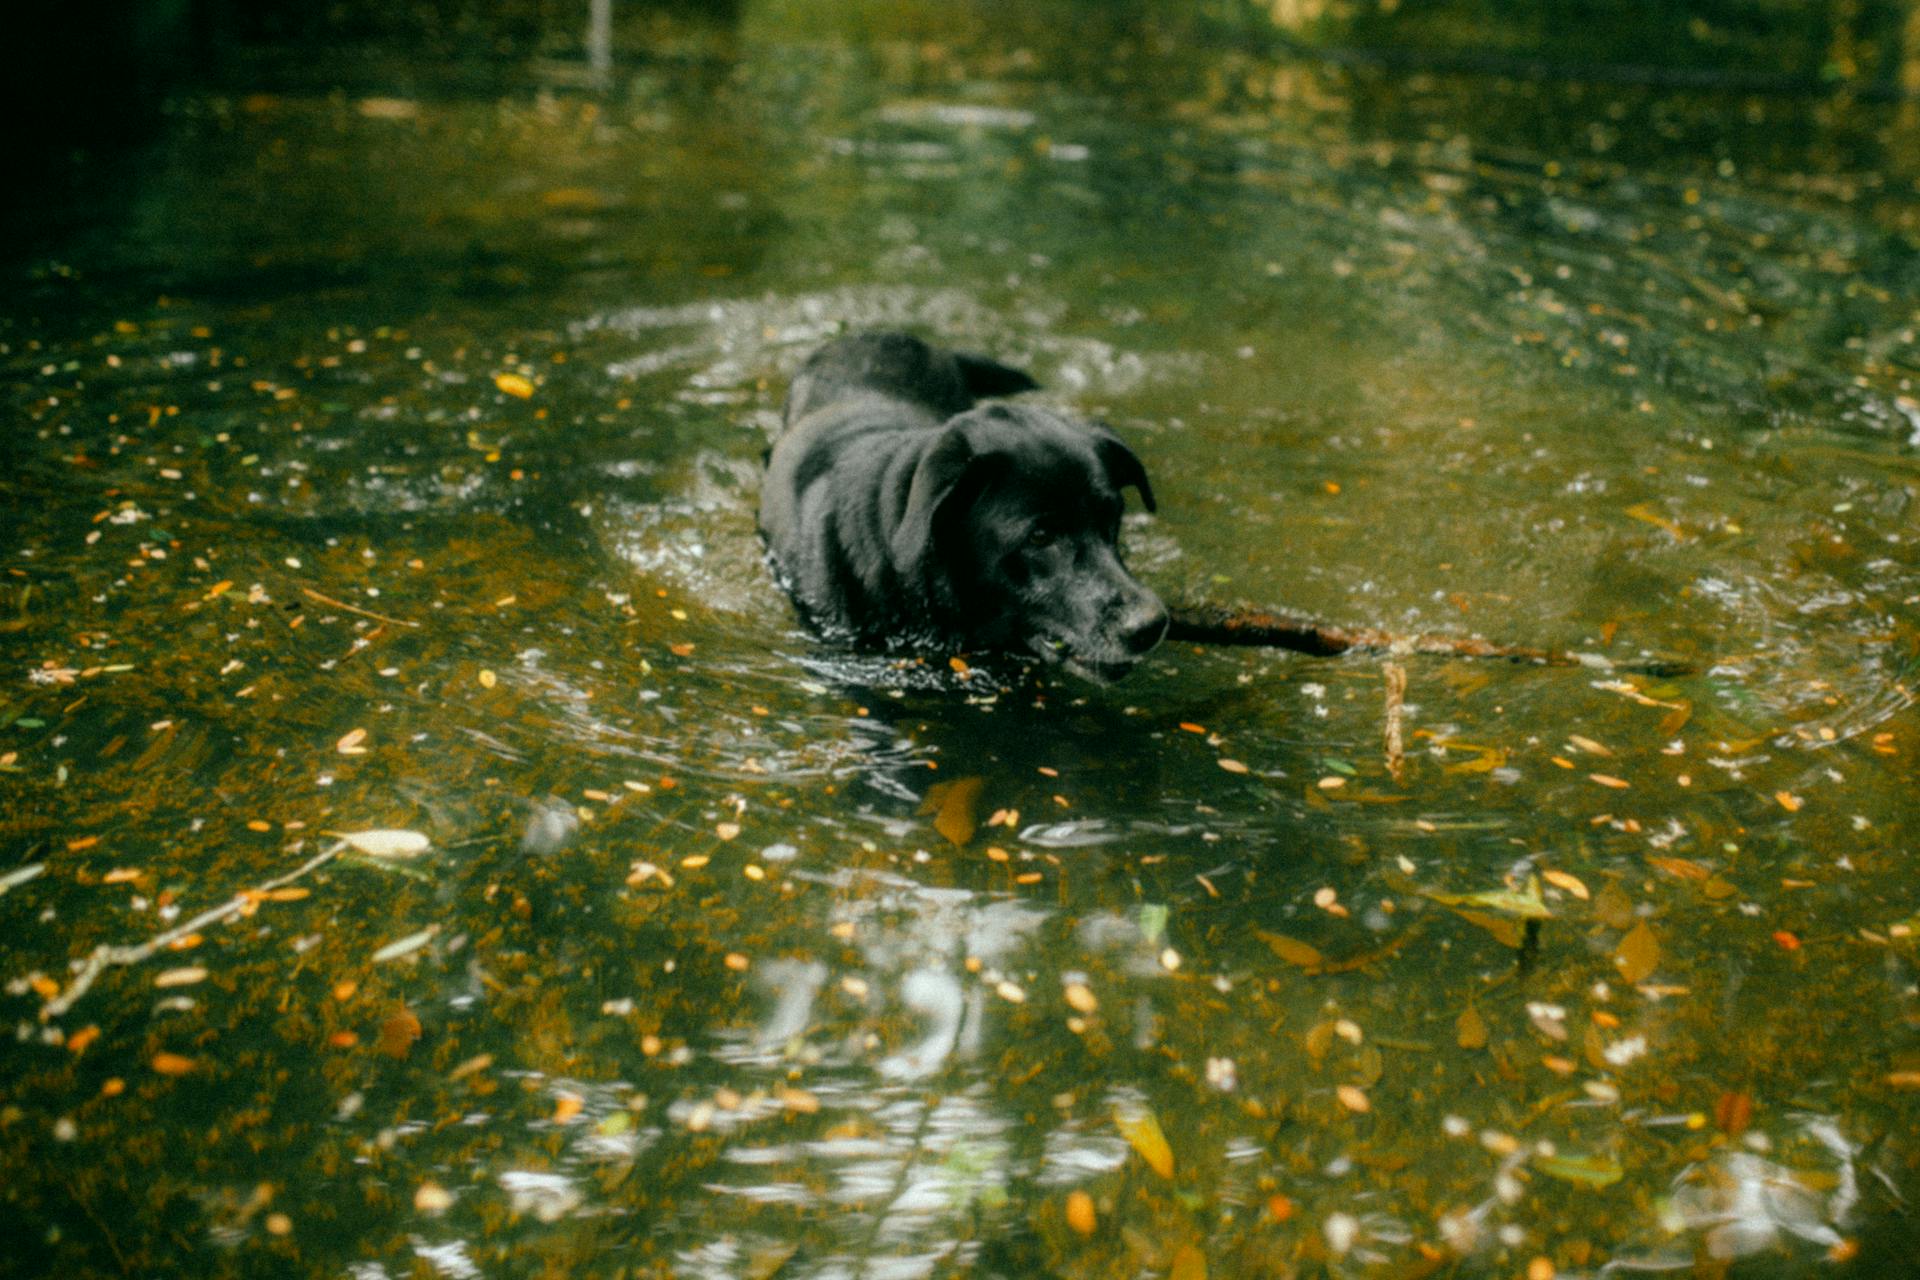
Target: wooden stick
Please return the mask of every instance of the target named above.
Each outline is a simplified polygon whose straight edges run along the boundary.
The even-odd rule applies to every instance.
[[[1479,638],[1431,634],[1401,635],[1377,629],[1330,626],[1299,616],[1263,610],[1240,610],[1207,605],[1177,605],[1170,607],[1171,622],[1167,639],[1193,643],[1281,648],[1317,656],[1330,656],[1357,650],[1398,654],[1418,653],[1491,658],[1553,666],[1575,666],[1604,671],[1622,671],[1658,676],[1684,675],[1693,672],[1693,666],[1675,660],[1654,659],[1617,662],[1602,655],[1501,644]]]

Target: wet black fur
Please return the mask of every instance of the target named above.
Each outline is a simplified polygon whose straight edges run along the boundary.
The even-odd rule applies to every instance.
[[[1143,465],[1111,430],[1029,404],[976,402],[1037,387],[1028,375],[981,357],[942,351],[905,334],[877,333],[843,338],[814,353],[795,376],[764,480],[759,523],[775,570],[809,625],[828,636],[868,647],[1007,651],[1037,656],[1101,679],[1121,675],[1157,644],[1168,626],[1165,606],[1123,568],[1116,547],[1125,487],[1137,488],[1148,511],[1155,506]]]

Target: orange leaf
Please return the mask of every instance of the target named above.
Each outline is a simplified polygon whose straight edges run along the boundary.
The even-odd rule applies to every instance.
[[[1090,1195],[1083,1190],[1076,1189],[1068,1194],[1065,1209],[1065,1216],[1068,1226],[1077,1234],[1083,1237],[1091,1236],[1097,1225],[1097,1217],[1094,1203]]]

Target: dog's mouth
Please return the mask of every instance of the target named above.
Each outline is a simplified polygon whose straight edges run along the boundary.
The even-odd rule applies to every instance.
[[[1102,685],[1114,683],[1135,669],[1139,660],[1134,658],[1096,658],[1080,650],[1071,642],[1063,638],[1042,635],[1033,637],[1028,644],[1033,652],[1049,665],[1057,666],[1083,679]]]

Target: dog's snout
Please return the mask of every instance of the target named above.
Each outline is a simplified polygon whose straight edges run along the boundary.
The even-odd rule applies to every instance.
[[[1129,620],[1122,633],[1122,641],[1129,653],[1136,656],[1144,656],[1160,643],[1169,628],[1169,617],[1164,608],[1156,601],[1149,607],[1142,610]]]

